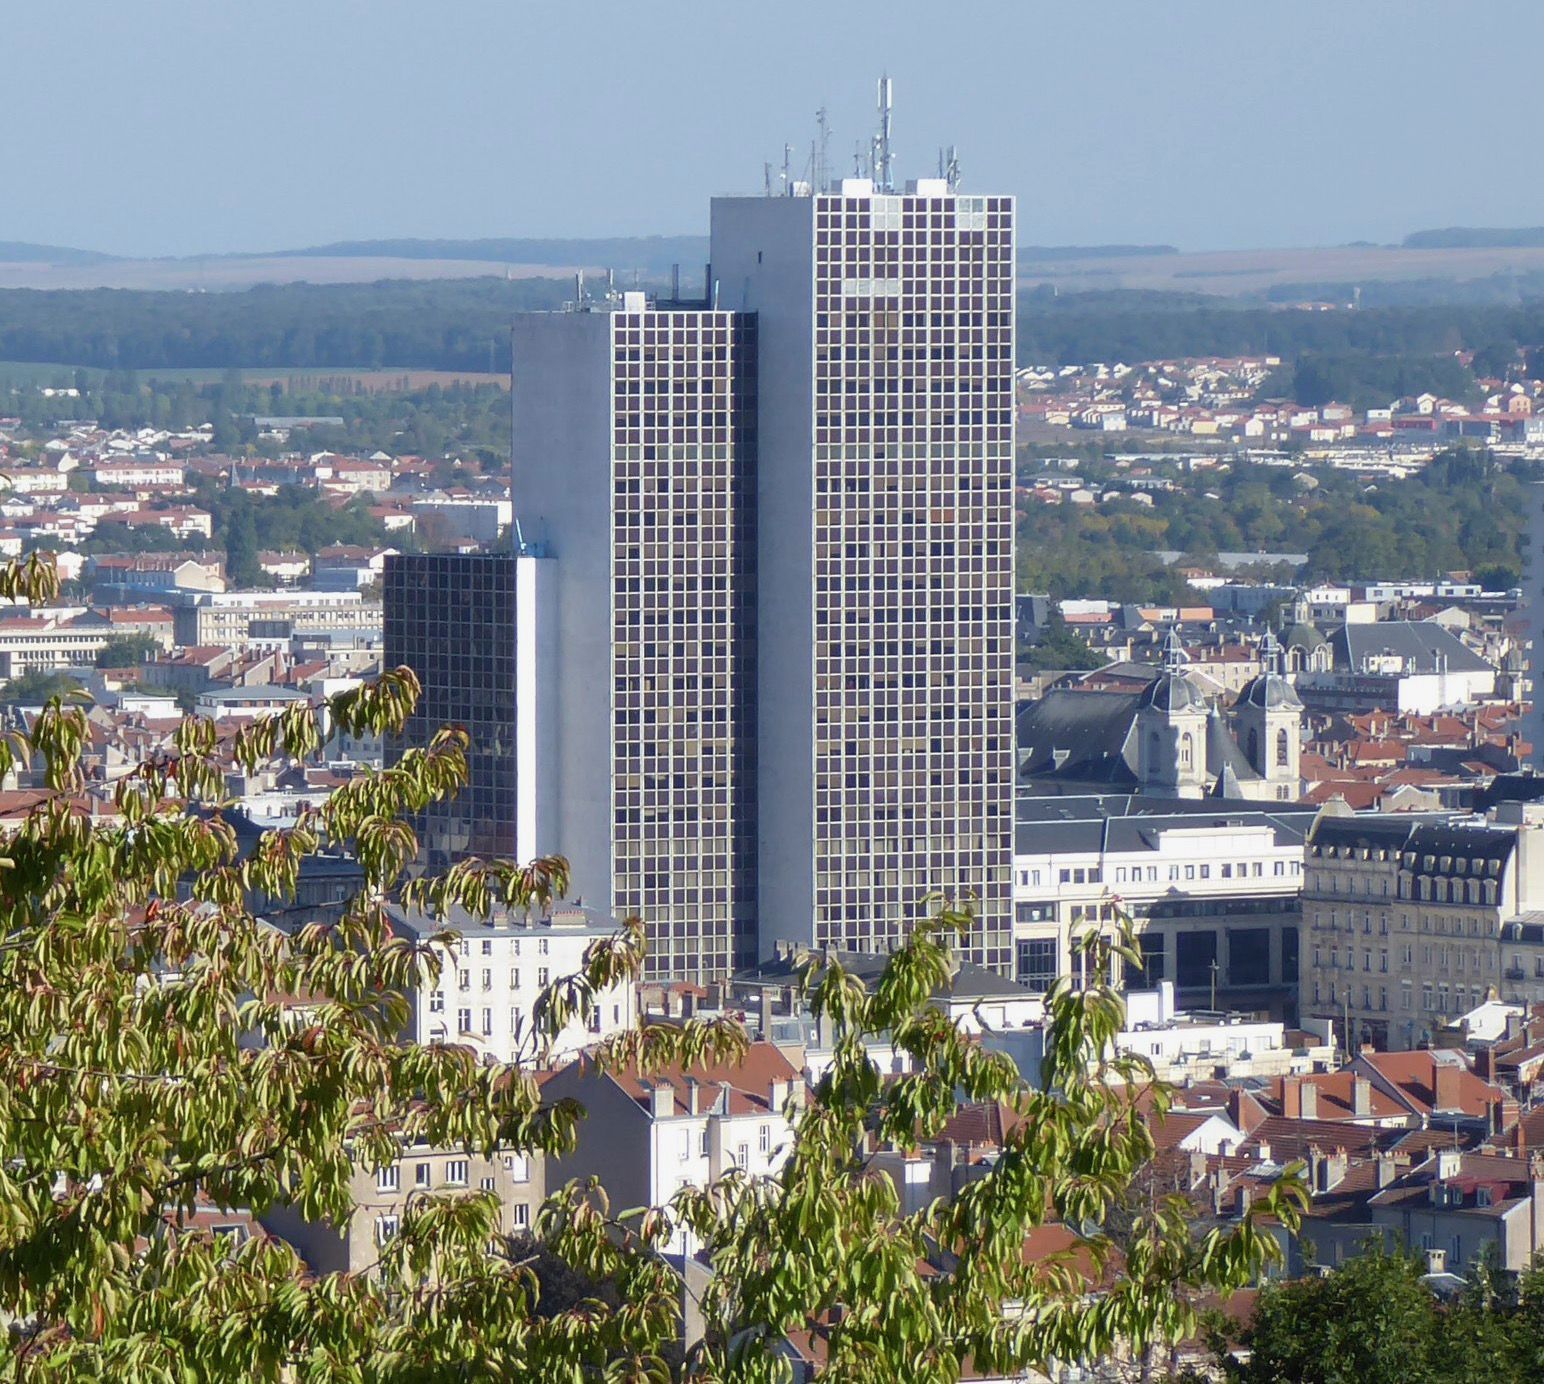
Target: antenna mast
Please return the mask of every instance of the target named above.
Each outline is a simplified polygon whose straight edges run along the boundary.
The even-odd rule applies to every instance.
[[[891,137],[891,117],[893,101],[893,84],[888,75],[882,75],[877,84],[877,100],[879,119],[879,127],[875,143],[875,170],[876,190],[886,192],[893,191]]]
[[[827,108],[823,103],[816,113],[817,133],[817,156],[813,174],[816,193],[827,191],[829,174],[828,149],[830,132]]]
[[[784,147],[781,177],[781,195],[791,195],[792,191],[791,165],[792,149],[791,144],[785,143]]]

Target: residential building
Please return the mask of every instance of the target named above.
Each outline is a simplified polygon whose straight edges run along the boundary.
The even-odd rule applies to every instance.
[[[314,1273],[368,1274],[376,1265],[383,1247],[400,1232],[412,1197],[428,1194],[493,1193],[499,1201],[499,1234],[516,1235],[532,1229],[546,1194],[545,1161],[539,1152],[499,1151],[490,1156],[464,1149],[409,1143],[395,1163],[372,1171],[355,1161],[349,1187],[354,1210],[341,1230],[324,1221],[308,1221],[292,1206],[275,1207],[262,1217],[263,1226],[292,1245]]]
[[[755,958],[757,791],[755,744],[755,319],[745,314],[674,304],[651,305],[642,293],[566,312],[519,315],[513,330],[514,493],[535,622],[532,648],[536,728],[517,774],[534,852],[560,852],[570,860],[578,887],[603,910],[642,918],[649,934],[648,977],[719,977]]]
[[[448,929],[459,935],[452,954],[444,954],[440,976],[409,992],[410,1016],[404,1037],[421,1044],[464,1043],[492,1061],[531,1065],[542,1053],[533,1020],[538,999],[549,984],[583,972],[587,947],[618,932],[616,920],[576,903],[558,903],[539,916],[499,912],[482,922],[457,907],[442,919],[392,905],[386,910],[396,933],[422,944]],[[626,980],[595,996],[590,1012],[578,1017],[557,1036],[547,1056],[553,1061],[566,1061],[584,1048],[632,1026],[636,1011],[633,984]]]
[[[1095,929],[1109,934],[1124,917],[1135,931],[1145,964],[1127,979],[1141,989],[1171,980],[1184,1010],[1262,1012],[1293,1026],[1298,1022],[1299,934],[1304,842],[1316,820],[1317,809],[1213,800],[1194,801],[1109,793],[1083,796],[1022,796],[1018,799],[1014,876],[1015,976],[1038,994],[1064,975],[1090,981],[1079,941]]]
[[[181,591],[223,592],[225,588],[223,557],[196,554],[163,553],[95,554],[86,560],[84,578],[98,594],[110,598],[116,595],[143,598],[146,594],[165,595]]]
[[[99,488],[108,490],[119,489],[153,491],[179,490],[184,486],[185,468],[181,463],[155,458],[138,459],[126,458],[115,458],[100,462],[92,469],[92,477]]]
[[[382,605],[365,601],[360,591],[182,591],[178,594],[174,608],[174,635],[177,645],[276,646],[287,644],[294,635],[373,627],[379,631],[382,619]]]
[[[1387,1248],[1406,1247],[1425,1259],[1428,1271],[1461,1275],[1485,1260],[1506,1273],[1519,1273],[1530,1266],[1544,1245],[1544,1157],[1523,1159],[1438,1148],[1407,1169],[1392,1159],[1376,1167],[1377,1187],[1365,1201],[1366,1223],[1379,1233]],[[1318,1224],[1310,1222],[1307,1234],[1314,1235]],[[1362,1243],[1348,1251],[1362,1253]]]
[[[757,890],[763,955],[776,939],[878,952],[899,942],[923,893],[937,889],[974,902],[978,922],[968,942],[972,959],[1005,973],[1012,967],[1010,893],[1013,760],[1014,206],[1012,197],[960,195],[946,180],[922,180],[898,194],[885,175],[783,197],[717,197],[711,207],[711,264],[721,306],[757,315],[757,490]]]
[[[1196,1081],[1232,1081],[1327,1072],[1337,1059],[1333,1039],[1290,1030],[1280,1020],[1242,1013],[1188,1012],[1176,1007],[1174,983],[1164,980],[1155,989],[1125,991],[1126,1019],[1103,1058],[1138,1058],[1150,1065],[1155,1080],[1181,1085]],[[1046,1028],[1038,1023],[1023,1031],[987,1031],[984,1044],[1011,1055],[1028,1081],[1039,1086],[1045,1056]]]
[[[1329,641],[1333,662],[1332,670],[1299,674],[1295,686],[1307,706],[1316,711],[1349,713],[1380,710],[1429,714],[1443,707],[1478,701],[1495,693],[1497,669],[1436,620],[1347,623],[1335,631]]]
[[[0,616],[0,679],[8,679],[30,671],[48,671],[93,663],[96,653],[119,632],[107,617],[77,608],[44,608],[22,614]]]
[[[595,1178],[613,1207],[666,1206],[682,1187],[706,1187],[734,1167],[753,1178],[775,1175],[791,1148],[793,1114],[804,1104],[805,1088],[802,1078],[779,1049],[768,1042],[753,1042],[740,1062],[666,1068],[647,1077],[617,1067],[602,1071],[584,1062],[572,1063],[543,1084],[546,1100],[577,1099],[589,1114],[577,1127],[575,1149],[550,1160],[548,1177],[556,1185],[578,1178]],[[688,1229],[678,1226],[669,1248],[689,1254],[694,1245]]]
[[[313,559],[311,583],[313,589],[327,591],[350,591],[372,585],[382,579],[385,561],[397,551],[389,548],[375,548],[352,545],[336,545],[319,550]]]
[[[1343,1022],[1352,1046],[1365,1041],[1379,1048],[1409,1049],[1429,1040],[1442,1025],[1491,997],[1520,1002],[1539,981],[1514,959],[1529,951],[1526,916],[1544,907],[1544,809],[1532,803],[1501,804],[1486,821],[1434,817],[1324,815],[1316,824],[1307,843],[1303,894],[1304,938],[1301,1007],[1304,1015]]]
[[[427,745],[441,726],[462,726],[469,735],[467,783],[454,798],[430,805],[414,818],[422,852],[430,868],[441,869],[464,855],[510,858],[519,853],[516,832],[516,655],[515,558],[509,554],[429,554],[389,556],[384,568],[385,668],[408,667],[417,675],[422,693],[402,733],[387,738],[386,761],[394,765],[406,747]],[[592,881],[579,876],[579,887],[595,898]]]

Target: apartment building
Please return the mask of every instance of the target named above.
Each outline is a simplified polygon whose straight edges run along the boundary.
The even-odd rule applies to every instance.
[[[1304,938],[1301,1003],[1303,1014],[1343,1023],[1352,1046],[1367,1041],[1380,1048],[1409,1049],[1429,1041],[1440,1027],[1491,997],[1523,1003],[1544,983],[1529,964],[1537,953],[1526,931],[1528,915],[1544,908],[1544,809],[1537,804],[1505,803],[1487,819],[1323,816],[1307,843],[1303,894]]]
[[[499,1232],[513,1236],[533,1227],[546,1193],[545,1164],[540,1152],[498,1151],[490,1157],[462,1149],[406,1143],[397,1162],[372,1171],[355,1163],[349,1188],[354,1210],[341,1230],[321,1221],[307,1221],[294,1207],[274,1207],[261,1220],[266,1229],[292,1244],[314,1273],[368,1273],[377,1262],[383,1247],[399,1233],[413,1195],[492,1193],[499,1201]]]
[[[577,904],[560,903],[541,916],[497,912],[489,921],[479,921],[457,908],[442,920],[393,906],[387,909],[394,931],[421,944],[446,929],[459,935],[452,954],[445,956],[438,982],[427,980],[409,995],[410,1013],[405,1037],[419,1044],[467,1044],[492,1061],[532,1063],[539,1053],[532,1020],[538,999],[548,984],[581,972],[589,945],[618,931],[613,918]],[[555,1062],[570,1059],[583,1048],[632,1026],[636,1011],[634,986],[624,982],[597,996],[591,1011],[572,1022],[557,1038],[550,1055]]]
[[[1297,1022],[1303,847],[1318,812],[1312,808],[1110,794],[1019,797],[1013,875],[1015,975],[1021,984],[1042,992],[1062,975],[1089,981],[1077,942],[1094,929],[1109,933],[1122,917],[1131,920],[1145,964],[1123,980],[1144,989],[1172,981],[1181,1009],[1263,1011],[1288,1024]]]
[[[181,591],[174,609],[174,639],[182,647],[217,645],[228,647],[287,645],[293,636],[366,628],[380,631],[383,621],[381,602],[367,602],[360,591]]]
[[[579,1124],[576,1148],[550,1161],[549,1176],[555,1186],[575,1178],[596,1178],[614,1208],[667,1205],[682,1187],[704,1187],[734,1167],[753,1177],[772,1176],[782,1164],[791,1146],[792,1120],[806,1097],[803,1079],[780,1050],[768,1041],[751,1043],[742,1062],[670,1068],[647,1077],[620,1070],[599,1071],[583,1062],[569,1065],[543,1085],[548,1100],[579,1099],[589,1116]],[[688,1254],[693,1246],[688,1231],[678,1227],[670,1249]]]

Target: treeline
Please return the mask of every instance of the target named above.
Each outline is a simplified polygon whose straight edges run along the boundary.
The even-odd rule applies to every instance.
[[[1020,295],[1019,360],[1056,365],[1205,356],[1277,355],[1290,362],[1303,354],[1433,356],[1469,348],[1503,356],[1544,344],[1544,299],[1521,305],[1470,305],[1394,306],[1346,310],[1315,310],[1245,305],[1202,296],[1145,292],[1119,292],[1055,295],[1034,291]]]
[[[244,292],[203,294],[101,289],[76,291],[0,290],[0,360],[57,363],[112,369],[411,367],[477,371],[509,370],[509,322],[515,311],[558,307],[573,295],[568,279],[482,279],[428,281],[387,280],[371,284],[261,286]]]
[[[242,292],[209,294],[116,290],[0,290],[0,360],[145,370],[236,367],[311,369],[362,367],[508,370],[508,322],[515,311],[555,308],[571,298],[572,286],[567,278],[420,281],[386,280],[371,284],[263,286]],[[1544,343],[1544,299],[1524,304],[1398,306],[1322,311],[1254,305],[1196,295],[1133,291],[1062,294],[1027,289],[1020,298],[1020,360],[1056,364],[1216,355],[1374,355],[1435,356],[1466,348],[1503,356]]]
[[[1518,582],[1527,484],[1538,476],[1538,468],[1522,461],[1503,466],[1487,454],[1456,450],[1439,455],[1422,473],[1406,480],[1380,480],[1375,486],[1344,472],[1317,470],[1312,489],[1299,483],[1290,469],[1237,462],[1226,472],[1186,478],[1182,490],[1156,494],[1151,509],[1134,504],[1029,506],[1020,519],[1018,552],[1020,591],[1046,591],[1054,597],[1094,597],[1170,603],[1195,595],[1153,555],[1155,550],[1175,550],[1204,560],[1222,551],[1307,553],[1306,566],[1274,575],[1302,580],[1342,580],[1434,576],[1453,570],[1474,571],[1486,587],[1505,588]],[[1090,489],[1118,484],[1121,473],[1106,461],[1079,468]]]
[[[1458,401],[1472,401],[1479,395],[1475,373],[1452,354],[1431,356],[1305,353],[1297,358],[1292,373],[1292,397],[1299,403],[1315,407],[1335,400],[1361,410],[1371,407],[1385,407],[1395,399],[1427,393]]]
[[[1419,249],[1464,248],[1512,248],[1544,246],[1544,227],[1518,228],[1483,228],[1451,227],[1419,231],[1407,235],[1402,242],[1404,248]]]
[[[498,384],[435,383],[421,389],[372,393],[336,392],[303,379],[260,385],[247,385],[235,370],[216,383],[143,378],[135,371],[60,370],[58,374],[11,378],[0,364],[0,412],[20,417],[25,428],[41,433],[65,419],[92,418],[109,428],[155,428],[179,430],[210,424],[217,449],[273,457],[285,450],[371,452],[376,450],[438,458],[450,452],[501,465],[507,459],[510,435],[509,394]],[[258,435],[255,416],[341,417],[342,425],[320,425],[292,431],[285,442]],[[79,391],[77,395],[44,395],[39,384]]]

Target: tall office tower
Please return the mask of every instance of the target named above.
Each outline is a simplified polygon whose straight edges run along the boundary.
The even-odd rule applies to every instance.
[[[435,732],[446,723],[464,726],[470,735],[469,782],[455,799],[430,806],[416,821],[422,854],[433,869],[466,855],[511,857],[520,853],[516,835],[516,668],[515,557],[507,554],[428,554],[388,556],[384,573],[385,667],[410,666],[422,684],[422,695],[402,734],[387,740],[386,761],[394,764],[405,747],[427,745]]]
[[[514,497],[523,550],[521,585],[535,614],[534,731],[518,774],[533,850],[569,856],[576,892],[592,907],[645,921],[650,941],[645,974],[655,978],[719,977],[755,957],[755,605],[755,322],[743,315],[674,303],[652,308],[641,293],[584,310],[519,316],[513,334]]]
[[[901,195],[855,178],[813,195],[715,199],[711,214],[712,270],[724,306],[756,315],[758,364],[758,909],[764,953],[777,938],[871,950],[889,950],[916,916],[927,890],[974,895],[980,921],[968,945],[974,959],[1009,973],[1013,771],[1014,207],[1011,197],[958,195],[944,179],[919,181]]]

